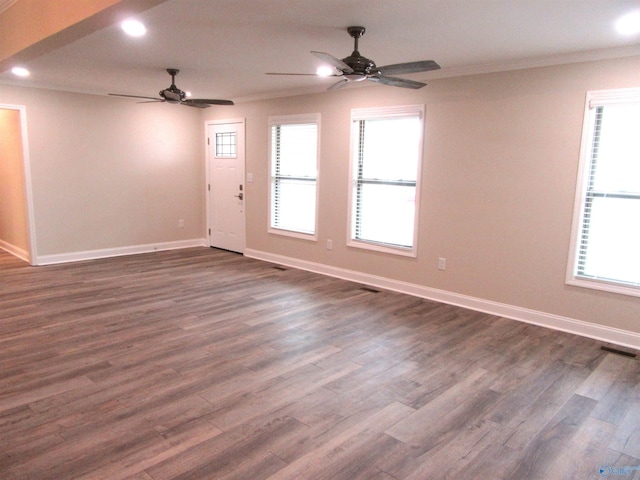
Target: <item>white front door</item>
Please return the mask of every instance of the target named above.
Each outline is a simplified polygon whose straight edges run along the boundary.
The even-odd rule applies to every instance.
[[[244,253],[245,245],[245,191],[244,120],[225,123],[212,123],[207,125],[208,145],[208,185],[207,189],[208,203],[208,229],[210,246],[240,253]]]

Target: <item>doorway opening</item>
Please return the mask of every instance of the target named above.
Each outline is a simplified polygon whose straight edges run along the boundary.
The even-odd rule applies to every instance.
[[[0,199],[0,248],[33,265],[37,265],[31,179],[27,137],[26,106],[0,104]]]

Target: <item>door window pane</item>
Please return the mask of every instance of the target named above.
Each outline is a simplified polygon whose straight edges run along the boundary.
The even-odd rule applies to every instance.
[[[216,133],[216,157],[221,158],[236,158],[236,132],[223,132],[221,133]]]

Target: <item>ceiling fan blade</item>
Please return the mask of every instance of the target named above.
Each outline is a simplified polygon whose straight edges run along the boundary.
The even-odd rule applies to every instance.
[[[185,106],[197,108],[202,108],[200,109],[207,108],[208,108],[212,105],[207,104],[190,102],[191,101],[182,101],[184,102],[180,102],[180,104]]]
[[[283,76],[281,75],[290,76],[318,76],[317,74],[307,73],[279,73],[267,72],[269,73],[265,73],[265,75],[276,75]]]
[[[344,78],[333,84],[327,89],[328,91],[335,90],[341,88],[345,86],[349,83],[349,80],[346,78]]]
[[[152,100],[159,101],[163,101],[163,100],[157,97],[140,96],[136,95],[130,95],[120,94],[108,93],[109,96],[114,96],[130,98],[138,98]]]
[[[230,100],[212,99],[188,99],[182,102],[183,103],[188,103],[186,104],[193,103],[203,104],[216,105],[234,105],[234,102]]]
[[[368,80],[381,83],[386,85],[405,88],[418,89],[423,87],[427,85],[426,83],[415,81],[397,77],[393,77],[381,75],[377,75],[368,77]]]
[[[135,102],[138,103],[165,103],[165,100],[158,99],[156,100],[150,100]]]
[[[436,70],[441,68],[434,60],[426,60],[424,61],[411,62],[389,65],[379,67],[378,70],[384,75],[391,75],[404,74]]]
[[[323,61],[336,68],[340,70],[344,73],[352,73],[353,69],[341,60],[327,53],[314,51],[311,51],[312,54]]]

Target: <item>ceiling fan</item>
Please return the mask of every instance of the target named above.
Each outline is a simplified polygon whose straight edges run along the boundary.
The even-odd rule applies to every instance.
[[[179,73],[179,69],[167,68],[166,71],[171,75],[172,81],[171,86],[160,91],[159,94],[160,98],[143,96],[108,93],[109,95],[122,97],[146,99],[146,102],[138,102],[141,103],[150,103],[163,102],[177,104],[199,108],[207,108],[213,105],[234,105],[233,101],[229,100],[207,99],[193,99],[187,98],[187,93],[179,89],[175,84],[175,76]]]
[[[354,50],[351,55],[341,60],[327,53],[314,51],[310,52],[315,56],[335,68],[338,72],[327,76],[342,77],[338,82],[330,86],[328,90],[338,89],[352,82],[368,80],[391,86],[415,89],[423,88],[427,83],[396,77],[392,75],[422,72],[440,69],[439,65],[434,60],[428,60],[395,64],[379,67],[371,60],[361,55],[358,50],[358,41],[366,31],[365,27],[357,26],[347,27],[347,32],[354,40]],[[266,73],[270,75],[319,75],[317,74],[279,73]]]

